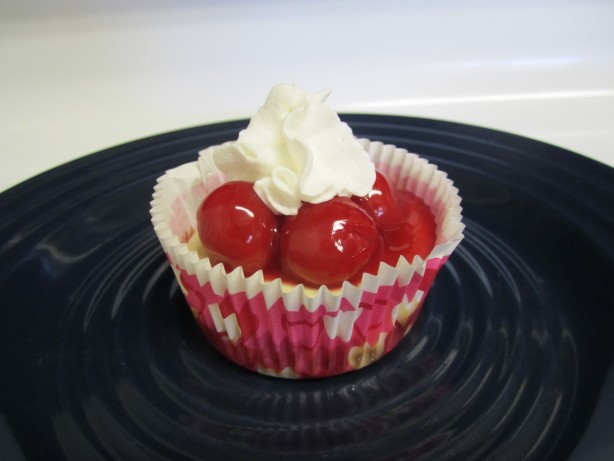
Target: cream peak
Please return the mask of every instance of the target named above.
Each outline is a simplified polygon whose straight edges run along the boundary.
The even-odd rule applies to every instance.
[[[371,189],[375,180],[375,168],[367,153],[355,138],[349,126],[341,121],[336,113],[326,102],[330,90],[307,94],[295,85],[279,84],[272,88],[264,104],[251,119],[247,128],[240,133],[237,140],[208,148],[200,152],[199,165],[204,178],[214,174],[222,174],[227,181],[240,180],[253,182],[255,191],[274,212],[285,215],[295,215],[303,202],[320,203],[337,196],[365,196]]]

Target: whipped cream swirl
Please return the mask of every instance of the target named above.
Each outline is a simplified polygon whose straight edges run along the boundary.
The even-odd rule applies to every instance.
[[[295,85],[280,84],[273,87],[264,104],[251,119],[247,128],[241,131],[237,140],[210,147],[200,152],[199,166],[204,177],[221,173],[227,181],[240,180],[253,182],[256,193],[276,214],[295,215],[303,202],[320,203],[337,196],[364,196],[371,190],[375,180],[375,168],[364,148],[358,143],[348,125],[340,121],[338,115],[325,101],[331,91],[324,91],[312,94],[304,92]]]

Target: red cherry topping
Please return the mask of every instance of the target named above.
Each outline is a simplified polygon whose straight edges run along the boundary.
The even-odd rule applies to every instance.
[[[279,245],[282,269],[287,273],[303,282],[316,285],[336,286],[362,272],[363,267],[380,251],[381,238],[372,218],[349,198],[336,197],[326,202],[318,204],[303,204],[296,215],[286,218],[280,232]]]
[[[398,208],[403,211],[405,218],[403,224],[395,228],[383,230],[382,233],[385,244],[384,261],[393,266],[397,263],[399,256],[403,255],[411,263],[415,254],[425,259],[433,248],[435,244],[436,226],[431,210],[420,198],[406,191],[397,190]]]
[[[390,183],[386,177],[380,172],[376,170],[376,179],[372,189],[366,196],[362,197],[355,196],[351,198],[366,211],[375,221],[379,229],[391,229],[399,226],[405,221],[405,217],[400,209],[398,208],[397,191]]]
[[[208,195],[201,204],[197,213],[197,228],[200,239],[213,264],[224,263],[229,271],[241,265],[245,274],[250,275],[258,270],[266,268],[274,257],[276,250],[279,220],[254,191],[252,182],[234,181],[223,184]]]
[[[345,281],[357,283],[364,272],[375,274],[381,261],[394,266],[401,255],[411,262],[416,254],[425,259],[435,244],[436,226],[431,210],[421,199],[409,192],[395,188],[382,173],[377,172],[373,190],[365,197],[337,197],[320,204],[303,204],[296,216],[282,217],[275,216],[254,191],[252,183],[237,181],[224,184],[207,196],[197,211],[197,228],[200,239],[213,264],[223,263],[228,271],[242,265],[245,275],[250,275],[260,269],[264,270],[266,280],[281,276],[285,281],[316,286],[323,284],[335,288]]]

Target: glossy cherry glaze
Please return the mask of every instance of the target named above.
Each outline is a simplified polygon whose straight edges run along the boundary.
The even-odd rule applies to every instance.
[[[436,226],[430,209],[420,198],[407,191],[399,190],[391,184],[384,174],[378,171],[372,191],[365,197],[337,197],[319,204],[304,203],[296,216],[275,216],[254,191],[252,183],[240,181],[226,183],[212,192],[199,207],[197,218],[199,237],[213,265],[222,262],[229,271],[241,265],[248,276],[261,269],[266,279],[283,278],[284,282],[294,284],[301,283],[314,287],[325,285],[332,289],[338,287],[345,281],[359,283],[363,273],[376,274],[382,261],[394,266],[402,255],[411,262],[416,255],[425,258],[434,246]]]
[[[361,208],[350,199],[345,197],[336,197],[326,202],[318,204],[303,204],[295,216],[286,217],[281,228],[279,245],[282,271],[299,281],[314,285],[323,285],[336,286],[358,274],[370,261],[379,256],[381,247],[381,239],[373,219]]]
[[[398,190],[396,195],[400,212],[405,220],[398,226],[381,230],[385,245],[385,250],[381,260],[394,266],[402,254],[410,263],[416,255],[425,259],[433,248],[435,244],[436,226],[431,210],[420,198],[410,192]]]
[[[371,191],[366,196],[362,197],[355,196],[351,199],[364,209],[375,221],[379,230],[392,229],[401,226],[405,220],[404,214],[398,205],[399,203],[397,190],[392,185],[384,174],[376,170],[376,179]]]
[[[276,250],[279,220],[254,191],[252,182],[234,181],[221,185],[204,199],[197,212],[197,222],[199,238],[213,264],[224,263],[228,271],[242,265],[245,275],[250,275],[258,270],[266,268],[273,259]]]

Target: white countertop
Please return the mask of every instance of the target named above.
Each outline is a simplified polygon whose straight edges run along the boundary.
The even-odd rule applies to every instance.
[[[133,0],[118,2],[63,0],[45,3],[5,0],[0,7],[0,191],[50,168],[101,149],[151,135],[202,124],[250,116],[263,101],[272,84],[291,81],[310,91],[333,88],[329,101],[338,111],[411,115],[455,121],[499,129],[559,145],[614,167],[614,2],[590,0],[482,1],[376,1],[273,0],[155,1]]]

